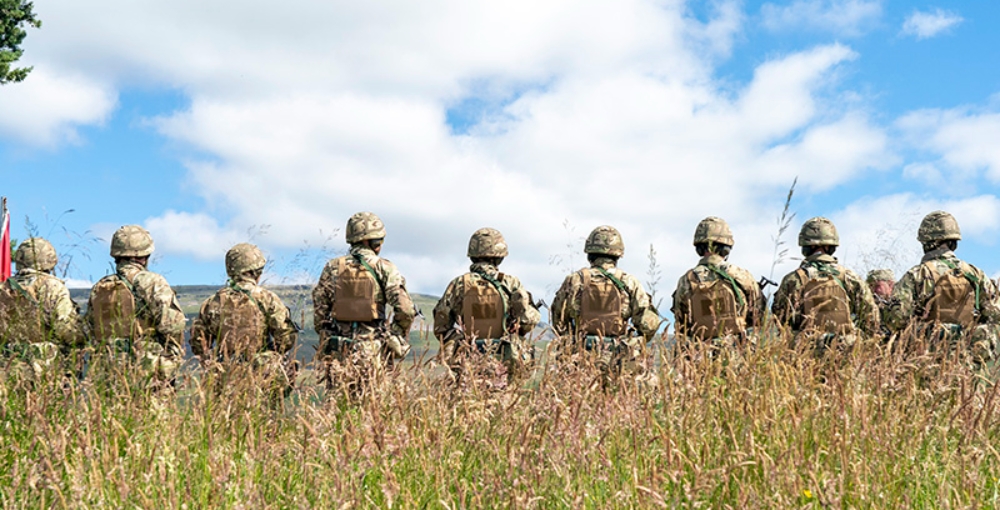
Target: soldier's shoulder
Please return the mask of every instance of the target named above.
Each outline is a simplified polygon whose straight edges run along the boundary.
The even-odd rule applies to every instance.
[[[509,287],[520,287],[521,283],[518,277],[510,274],[501,272],[502,278],[501,282]]]
[[[751,272],[739,266],[733,265],[729,265],[727,268],[727,272],[736,280],[742,284],[756,283],[756,280]]]

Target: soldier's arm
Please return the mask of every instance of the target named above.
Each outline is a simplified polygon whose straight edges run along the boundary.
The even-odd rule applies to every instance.
[[[800,284],[797,272],[793,272],[783,278],[774,296],[772,307],[772,312],[777,320],[781,323],[790,326],[794,326],[797,321],[798,312],[797,311],[798,304],[795,297]]]
[[[558,334],[563,335],[570,333],[571,320],[570,305],[570,300],[573,299],[573,274],[565,278],[561,286],[555,295],[550,310],[550,319],[552,326]]]
[[[164,339],[165,346],[180,351],[182,347],[184,330],[186,326],[186,319],[173,290],[162,276],[154,273],[147,272],[139,274],[135,286],[137,292],[143,292],[144,303],[150,310],[152,320],[157,333]]]
[[[638,279],[630,275],[626,275],[623,281],[630,295],[630,319],[635,328],[647,341],[651,340],[660,326],[665,320],[661,318],[656,310],[652,305],[649,294],[645,291]]]
[[[683,330],[688,328],[690,324],[689,302],[690,298],[690,292],[686,274],[679,279],[676,287],[671,297],[672,303],[671,308],[675,321],[675,331],[679,329]]]
[[[515,277],[507,275],[508,280],[507,285],[511,291],[511,295],[509,301],[509,314],[516,321],[517,333],[521,335],[527,335],[534,329],[541,320],[541,315],[538,309],[535,307],[530,294],[522,285],[520,281]]]
[[[461,277],[450,282],[444,293],[435,306],[433,311],[434,333],[439,342],[442,346],[454,340],[458,334],[454,327],[461,305]]]
[[[272,341],[272,345],[275,352],[285,354],[293,348],[298,336],[298,329],[292,320],[290,310],[275,293],[261,288],[266,314],[266,326]]]
[[[390,329],[392,333],[408,340],[409,331],[416,316],[416,309],[405,287],[405,280],[395,266],[387,261],[380,260],[384,275],[386,303],[393,308],[393,317]]]
[[[68,347],[79,347],[85,342],[78,307],[72,300],[69,291],[62,282],[53,278],[47,279],[42,290],[42,301],[49,319],[50,326],[58,342],[62,345]]]
[[[910,269],[900,280],[894,287],[890,304],[885,313],[886,326],[892,331],[899,331],[906,327],[913,316],[915,311],[917,285],[915,269]]]
[[[744,294],[746,301],[746,315],[748,327],[758,327],[762,322],[766,312],[766,306],[760,286],[758,282],[749,271],[744,270],[740,270],[737,281]]]
[[[990,324],[1000,324],[1000,297],[997,286],[993,280],[987,277],[982,271],[977,268],[978,276],[983,283],[980,297],[982,313],[982,322]]]
[[[873,294],[867,284],[852,272],[848,273],[849,279],[849,285],[854,288],[852,292],[856,314],[857,326],[866,336],[874,336],[878,334],[880,330],[880,316],[878,306]]]
[[[212,303],[215,299],[215,295],[206,300],[202,305],[198,316],[192,321],[190,343],[193,354],[200,358],[205,358],[206,354],[210,353],[214,343],[214,332],[218,331],[217,326],[213,324],[211,309]]]
[[[325,267],[317,284],[312,293],[314,308],[314,328],[319,337],[319,341],[318,352],[322,352],[333,329],[333,323],[332,314],[334,294],[334,271],[332,263],[328,263]]]

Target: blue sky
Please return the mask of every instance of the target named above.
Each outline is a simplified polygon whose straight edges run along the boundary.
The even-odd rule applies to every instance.
[[[995,240],[1000,224],[1000,75],[996,2],[895,2],[872,0],[799,0],[791,2],[668,1],[471,3],[457,0],[422,2],[291,2],[278,14],[265,3],[98,0],[96,4],[56,0],[36,3],[44,28],[30,31],[24,60],[36,69],[25,83],[0,88],[0,192],[9,197],[15,238],[26,236],[26,217],[72,261],[64,276],[79,286],[98,279],[110,268],[106,242],[115,228],[128,223],[144,224],[157,240],[154,267],[176,284],[223,283],[225,248],[250,239],[270,254],[272,283],[313,281],[326,258],[344,250],[343,225],[352,212],[369,209],[383,216],[390,232],[384,254],[398,263],[413,291],[438,295],[449,279],[464,270],[467,238],[479,226],[496,226],[507,236],[513,252],[503,268],[521,277],[537,295],[549,297],[566,272],[583,263],[581,238],[596,225],[610,223],[622,229],[628,248],[622,266],[646,279],[650,245],[663,272],[657,294],[668,295],[682,271],[697,261],[689,241],[697,220],[713,214],[731,221],[738,241],[732,260],[759,275],[771,272],[776,218],[793,178],[800,178],[792,207],[797,216],[784,240],[792,244],[801,220],[820,214],[835,219],[843,236],[842,260],[860,271],[882,265],[901,271],[920,258],[914,232],[921,215],[943,206],[956,214],[966,234],[958,253],[995,276],[1000,272]],[[795,266],[788,256],[775,270],[776,277]],[[114,20],[100,19],[99,12],[118,12]]]

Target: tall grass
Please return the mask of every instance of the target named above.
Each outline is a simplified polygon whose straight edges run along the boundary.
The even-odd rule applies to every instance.
[[[198,371],[187,371],[174,391],[152,391],[141,373],[109,357],[95,356],[86,380],[67,380],[56,367],[37,378],[9,366],[0,382],[0,503],[5,508],[95,507],[128,508],[306,508],[381,507],[418,508],[540,507],[544,508],[691,507],[732,508],[923,507],[995,507],[1000,504],[1000,430],[997,426],[997,388],[956,357],[891,353],[875,343],[862,344],[848,355],[819,361],[789,347],[788,336],[761,339],[756,351],[716,357],[671,351],[658,369],[659,387],[639,387],[626,377],[608,391],[592,367],[557,366],[551,361],[521,387],[486,394],[454,389],[444,373],[416,364],[387,373],[379,391],[360,401],[327,393],[308,371],[288,398],[276,401],[251,371],[222,383]]]

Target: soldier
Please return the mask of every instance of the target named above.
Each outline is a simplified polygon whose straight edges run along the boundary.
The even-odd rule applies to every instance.
[[[295,372],[293,364],[286,371],[283,361],[296,342],[298,329],[291,318],[289,310],[274,292],[258,286],[266,261],[262,252],[252,244],[242,243],[234,246],[227,252],[225,260],[228,284],[203,303],[199,315],[193,322],[191,330],[191,345],[193,353],[205,362],[247,362],[268,377],[274,377],[282,389],[291,389]]]
[[[611,376],[634,370],[640,371],[645,344],[652,339],[662,321],[638,279],[617,268],[617,262],[624,252],[624,244],[620,233],[612,226],[600,226],[593,230],[586,240],[585,249],[590,266],[568,275],[554,298],[551,309],[553,327],[562,338],[564,345],[570,352],[592,352],[607,384]]]
[[[888,338],[892,332],[888,331],[886,314],[888,310],[895,281],[892,269],[876,269],[869,271],[866,277],[866,282],[873,295],[879,310],[879,314],[881,325],[881,332],[884,337]]]
[[[59,260],[55,249],[47,240],[40,238],[30,238],[20,244],[14,256],[17,272],[0,287],[0,340],[4,353],[30,365],[35,376],[40,375],[44,368],[50,366],[60,352],[67,353],[72,348],[81,347],[83,340],[78,309],[64,283],[51,273]]]
[[[733,347],[747,339],[747,329],[757,327],[764,316],[765,303],[758,283],[748,270],[726,263],[735,240],[728,225],[722,218],[708,217],[701,221],[696,228],[693,243],[701,259],[696,266],[679,279],[673,298],[672,312],[674,313],[676,333],[680,338],[709,343],[711,348]]]
[[[849,269],[838,264],[834,254],[839,242],[839,236],[833,223],[826,218],[818,217],[805,221],[799,235],[798,242],[804,257],[799,269],[785,276],[775,294],[772,309],[777,319],[790,327],[795,334],[795,343],[810,346],[816,356],[822,356],[835,341],[843,348],[850,348],[855,342],[859,332],[870,337],[878,332],[880,323],[876,304],[870,290],[861,278]]]
[[[907,271],[893,290],[892,301],[887,317],[890,329],[899,331],[908,326],[913,326],[917,333],[935,343],[943,341],[950,345],[965,337],[971,342],[972,352],[979,363],[993,358],[996,346],[996,328],[1000,320],[997,287],[980,269],[957,258],[954,252],[961,237],[959,225],[953,216],[943,211],[935,211],[924,217],[919,227],[917,238],[925,252],[920,264]]]
[[[479,375],[488,374],[493,366],[488,357],[492,357],[501,362],[506,372],[506,380],[487,383],[501,387],[525,374],[534,356],[534,349],[526,337],[541,320],[541,315],[534,305],[530,294],[516,277],[498,271],[497,267],[508,254],[508,247],[501,233],[493,228],[481,228],[474,233],[469,242],[467,254],[472,262],[469,272],[452,280],[434,310],[434,332],[441,345],[442,359],[448,363],[457,379],[461,382],[463,366],[467,361],[475,365],[474,371]],[[470,359],[484,354],[487,359]]]
[[[115,260],[116,272],[101,279],[93,287],[89,300],[86,315],[93,341],[101,348],[110,347],[115,351],[131,355],[160,382],[172,386],[183,355],[182,345],[186,319],[173,290],[162,276],[147,269],[149,258],[154,250],[153,240],[148,232],[138,225],[127,225],[118,229],[112,237],[110,254]]]
[[[379,256],[386,233],[383,223],[374,213],[361,212],[352,216],[347,223],[346,240],[351,245],[349,255],[329,260],[313,293],[315,329],[321,338],[317,356],[324,363],[328,388],[332,387],[338,374],[346,378],[343,385],[355,395],[364,392],[364,384],[380,374],[385,364],[393,362],[391,358],[403,359],[409,350],[408,334],[416,314],[415,307],[405,287],[405,280],[393,263]],[[393,309],[392,320],[389,324],[386,309],[387,305]]]

